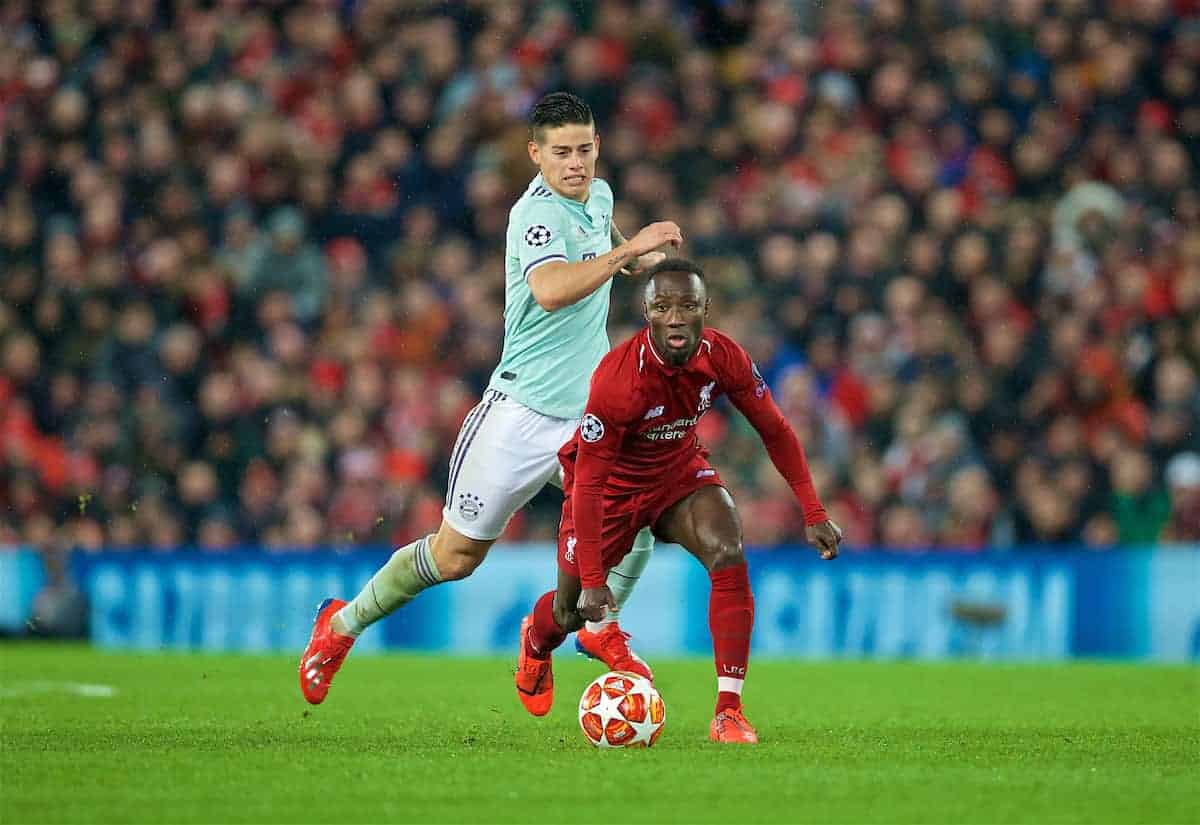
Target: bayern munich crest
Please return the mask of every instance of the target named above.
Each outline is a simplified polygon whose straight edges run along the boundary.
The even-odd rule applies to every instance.
[[[603,423],[594,414],[588,413],[584,417],[580,425],[580,434],[583,440],[590,443],[596,442],[603,438],[605,432]]]
[[[550,229],[543,225],[535,225],[530,227],[525,231],[524,240],[529,246],[538,247],[544,246],[549,243],[552,238],[552,233]]]

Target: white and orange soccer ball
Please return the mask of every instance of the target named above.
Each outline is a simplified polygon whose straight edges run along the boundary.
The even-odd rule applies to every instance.
[[[592,681],[584,691],[579,704],[579,719],[581,727],[589,742],[600,748],[650,747],[660,736],[665,719],[665,706],[659,693],[651,682],[639,675],[627,672],[609,672]]]

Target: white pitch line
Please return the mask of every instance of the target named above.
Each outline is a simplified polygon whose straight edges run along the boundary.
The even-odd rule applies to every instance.
[[[89,698],[111,698],[117,694],[117,688],[111,685],[56,681],[31,681],[0,687],[0,699],[9,699],[40,694],[55,693],[62,693]]]

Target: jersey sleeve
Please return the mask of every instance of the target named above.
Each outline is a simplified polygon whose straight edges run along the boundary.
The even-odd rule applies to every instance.
[[[566,241],[567,233],[567,221],[563,209],[551,200],[533,197],[513,217],[512,237],[520,263],[522,279],[527,280],[532,272],[539,267],[555,261],[568,262]]]
[[[621,392],[619,374],[605,369],[603,362],[593,377],[586,409],[580,424],[572,497],[576,543],[575,550],[582,586],[587,589],[605,585],[606,577],[602,559],[602,531],[604,520],[604,482],[617,458],[630,427],[635,423],[628,400],[628,386]]]
[[[722,357],[719,362],[725,373],[723,383],[728,389],[727,393],[731,401],[745,416],[758,433],[774,465],[785,479],[800,503],[808,526],[827,521],[828,517],[816,493],[802,445],[774,400],[765,381],[745,350],[730,338],[723,338],[720,348]]]

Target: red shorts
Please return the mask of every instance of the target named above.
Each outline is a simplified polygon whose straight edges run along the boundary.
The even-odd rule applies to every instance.
[[[723,481],[702,454],[697,454],[673,480],[658,484],[641,492],[605,498],[601,545],[603,568],[607,571],[616,566],[627,555],[638,532],[644,527],[654,525],[668,508],[705,486],[724,486]],[[564,502],[558,537],[558,559],[560,570],[576,577],[580,575],[574,552],[575,536],[572,502],[569,495]]]

